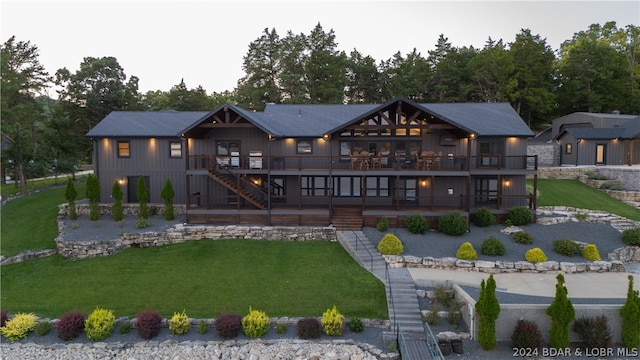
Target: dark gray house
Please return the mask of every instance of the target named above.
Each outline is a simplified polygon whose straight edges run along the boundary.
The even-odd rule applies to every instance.
[[[526,142],[533,134],[516,112],[506,103],[420,104],[401,97],[382,104],[296,105],[268,104],[262,112],[251,112],[230,104],[224,104],[210,112],[113,112],[88,133],[94,144],[94,168],[102,186],[102,202],[109,202],[112,184],[117,181],[125,190],[125,201],[135,202],[135,186],[139,175],[144,176],[151,189],[151,202],[161,202],[160,191],[166,179],[170,178],[176,191],[175,203],[187,204],[187,220],[192,223],[228,224],[317,225],[333,224],[337,227],[354,228],[373,226],[385,215],[393,225],[401,225],[407,215],[419,212],[435,223],[439,215],[456,210],[469,219],[480,207],[487,207],[500,216],[514,206],[536,206],[526,189],[526,176],[537,176],[536,156],[526,156]]]
[[[552,137],[560,147],[560,165],[629,165],[640,164],[640,115],[629,115],[577,112],[553,120]]]

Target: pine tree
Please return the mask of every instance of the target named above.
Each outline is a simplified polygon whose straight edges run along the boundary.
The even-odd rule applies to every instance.
[[[117,181],[115,181],[112,188],[112,196],[114,200],[112,207],[112,214],[115,221],[119,221],[123,220],[123,208],[122,206],[123,192],[120,186]]]
[[[620,309],[619,312],[622,319],[621,330],[622,343],[626,347],[632,349],[640,346],[640,298],[638,290],[633,290],[633,276],[629,275],[628,277],[629,281],[627,296],[625,303]]]
[[[165,208],[163,215],[166,220],[172,220],[174,217],[174,208],[173,206],[174,190],[170,179],[166,179],[165,184],[161,192],[161,196],[164,200]]]
[[[89,174],[87,178],[86,187],[86,196],[89,200],[90,216],[91,221],[98,221],[100,216],[99,209],[99,202],[101,189],[97,175],[93,174]]]
[[[551,316],[550,341],[551,348],[560,349],[568,348],[570,341],[569,336],[570,324],[575,318],[575,311],[571,301],[568,298],[568,291],[564,284],[564,278],[562,274],[558,274],[556,278],[557,280],[555,297],[552,303],[546,310],[547,315]]]
[[[71,178],[68,178],[67,185],[65,191],[65,198],[68,202],[69,208],[69,216],[71,220],[75,220],[79,217],[76,210],[75,201],[77,197],[77,192],[74,184]]]
[[[479,321],[478,325],[479,329],[478,334],[478,342],[483,349],[487,350],[495,348],[496,344],[495,323],[500,312],[500,305],[495,295],[496,285],[495,280],[491,274],[486,283],[483,279],[481,283],[481,288],[479,298],[476,304],[476,311],[479,317]]]

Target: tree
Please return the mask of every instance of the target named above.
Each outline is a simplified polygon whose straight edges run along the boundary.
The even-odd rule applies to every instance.
[[[10,160],[22,193],[26,192],[27,167],[38,158],[41,134],[43,126],[42,112],[36,98],[47,86],[51,79],[48,74],[38,60],[39,52],[37,47],[29,42],[17,41],[14,35],[0,47],[0,114],[3,136],[7,141],[7,148],[3,150],[2,158],[4,162]]]
[[[375,103],[383,101],[379,84],[380,75],[374,59],[370,56],[364,56],[355,49],[350,54],[347,64],[347,84],[345,94],[347,103]]]
[[[307,47],[306,42],[306,36],[302,34],[295,35],[289,30],[286,37],[282,38],[280,46],[280,54],[281,58],[280,63],[281,74],[280,79],[280,86],[282,93],[282,103],[302,104],[309,102],[309,93],[307,76],[305,66],[308,56],[305,51]]]
[[[550,339],[550,344],[552,348],[559,349],[563,349],[568,347],[570,342],[569,336],[570,324],[575,318],[575,311],[571,301],[568,297],[568,293],[567,289],[564,285],[564,278],[562,274],[558,274],[556,278],[557,280],[555,297],[553,301],[546,310],[547,315],[551,316]]]
[[[72,220],[77,220],[78,216],[75,204],[75,201],[77,197],[77,192],[73,180],[70,178],[68,178],[66,187],[65,192],[65,198],[68,202],[69,210],[69,218]]]
[[[513,57],[501,40],[496,42],[489,37],[484,48],[470,61],[469,66],[473,73],[473,87],[470,96],[470,100],[476,102],[505,102],[510,100],[510,95],[516,87],[516,82],[512,77],[515,68]]]
[[[122,207],[123,192],[118,182],[119,181],[115,181],[112,187],[112,195],[114,202],[111,208],[114,221],[123,221],[123,205]]]
[[[86,182],[86,196],[89,200],[90,214],[90,218],[93,222],[99,220],[100,214],[99,207],[100,193],[101,191],[99,181],[97,175],[93,174],[88,174]]]
[[[246,75],[238,81],[237,92],[240,105],[251,110],[262,110],[267,102],[282,103],[282,96],[279,84],[282,73],[281,68],[281,44],[280,39],[275,29],[269,30],[265,28],[262,35],[250,44],[248,52],[243,59],[243,69]]]
[[[180,83],[172,87],[167,95],[167,100],[166,109],[170,109],[178,111],[208,111],[212,109],[213,105],[212,99],[207,95],[205,90],[200,86],[194,89],[189,90],[182,79]]]
[[[141,174],[137,180],[136,193],[139,204],[139,208],[138,217],[139,225],[145,225],[140,227],[146,227],[146,221],[149,217],[148,208],[148,203],[150,196],[149,189],[143,176]]]
[[[639,292],[633,289],[633,276],[629,275],[628,278],[629,282],[628,286],[627,297],[624,305],[620,308],[619,312],[621,317],[621,331],[622,343],[626,347],[631,349],[640,347],[640,299]]]
[[[305,72],[308,81],[309,97],[311,103],[327,104],[336,104],[343,103],[344,97],[344,89],[346,85],[346,75],[347,58],[345,53],[336,50],[337,45],[333,28],[328,33],[323,30],[322,26],[318,23],[307,38],[307,44],[309,55],[305,65]]]
[[[382,88],[386,90],[385,97],[405,96],[416,102],[423,102],[426,98],[426,93],[430,76],[430,68],[425,58],[414,48],[412,52],[407,54],[405,59],[399,51],[391,58],[381,64],[383,81]]]
[[[516,35],[515,41],[511,43],[509,52],[513,58],[514,70],[511,78],[514,82],[514,87],[509,96],[511,103],[515,110],[531,128],[539,128],[551,117],[556,105],[555,95],[553,91],[555,85],[554,80],[556,57],[550,46],[546,44],[546,39],[541,39],[539,35],[532,35],[530,29],[522,29],[520,33]]]
[[[170,179],[166,179],[164,186],[161,192],[161,197],[163,198],[165,206],[164,215],[165,220],[172,220],[174,217],[174,212],[173,201],[175,193]]]
[[[500,312],[500,306],[495,295],[496,285],[495,281],[492,275],[490,275],[486,283],[483,279],[481,283],[481,288],[478,300],[476,304],[476,311],[479,317],[478,328],[478,342],[483,349],[487,350],[495,348],[496,345],[495,324]]]

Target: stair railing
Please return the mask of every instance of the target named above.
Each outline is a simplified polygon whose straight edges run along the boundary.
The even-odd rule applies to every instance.
[[[364,249],[365,249],[369,256],[370,267],[368,271],[373,272],[373,256],[371,252],[368,248],[364,243],[362,239],[359,238],[359,237],[354,230],[353,233],[354,237],[355,235],[356,242],[355,246],[355,250],[358,251],[358,244],[359,242]]]

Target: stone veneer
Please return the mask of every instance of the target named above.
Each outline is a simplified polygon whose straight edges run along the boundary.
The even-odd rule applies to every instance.
[[[480,272],[493,274],[498,273],[541,273],[562,271],[566,273],[595,272],[626,272],[624,262],[635,261],[640,261],[640,246],[627,246],[615,250],[607,256],[611,261],[598,261],[577,263],[550,261],[535,263],[524,261],[498,261],[476,260],[464,260],[453,257],[438,258],[394,255],[385,255],[384,258],[390,267],[408,267]],[[537,223],[547,225],[569,222],[578,222],[576,214],[583,214],[583,221],[608,224],[621,232],[628,228],[640,227],[640,222],[631,220],[601,211],[574,208],[562,206],[555,207],[544,207],[537,209]]]

